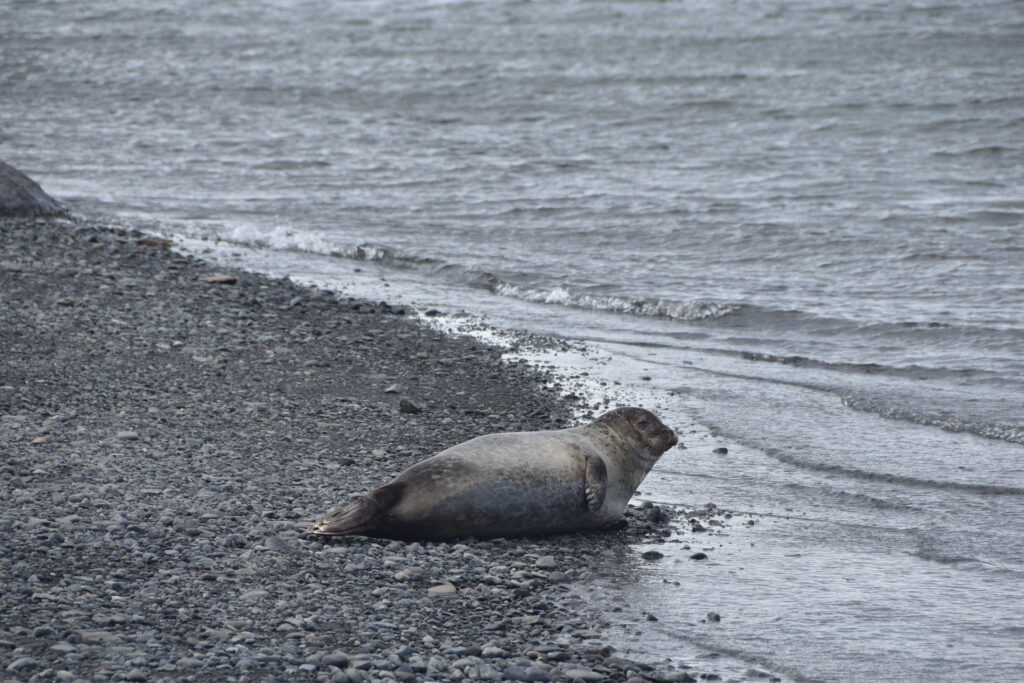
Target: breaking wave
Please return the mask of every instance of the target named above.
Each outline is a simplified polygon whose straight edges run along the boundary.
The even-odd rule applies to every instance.
[[[995,350],[1014,350],[1024,343],[1024,330],[1017,328],[996,329],[922,322],[879,322],[869,323],[842,318],[824,317],[797,310],[784,310],[742,302],[719,301],[696,297],[691,300],[680,300],[599,293],[590,288],[548,283],[545,274],[524,272],[493,272],[436,258],[405,253],[392,247],[374,243],[341,244],[319,233],[298,231],[283,227],[269,230],[243,225],[218,234],[217,239],[240,245],[284,251],[318,254],[336,258],[375,263],[388,268],[417,271],[440,281],[488,291],[498,295],[541,304],[557,305],[638,316],[693,322],[712,322],[746,328],[796,330],[817,337],[835,337],[852,335],[873,340],[907,344],[926,340],[930,343],[949,341],[978,343]],[[819,361],[798,356],[781,356],[751,352],[746,359],[797,365],[816,365]],[[847,371],[868,373],[884,369],[865,364],[848,364]],[[920,376],[928,368],[907,367],[902,372],[909,376]],[[210,239],[209,233],[193,236]]]
[[[556,304],[644,316],[669,318],[680,320],[704,320],[720,318],[740,311],[744,306],[739,304],[723,303],[705,300],[682,302],[660,299],[633,298],[574,292],[565,287],[556,287],[549,289],[526,287],[501,282],[495,289],[495,293],[538,303]]]
[[[684,302],[661,299],[634,298],[574,291],[564,285],[548,288],[513,283],[490,272],[471,268],[434,258],[404,254],[390,247],[369,242],[352,245],[339,245],[315,233],[304,233],[281,228],[257,233],[247,226],[240,226],[219,239],[246,246],[318,254],[337,258],[376,263],[393,268],[419,270],[445,281],[490,291],[495,294],[537,303],[552,304],[642,316],[691,321],[709,320],[725,317],[750,307],[741,304],[716,302],[702,299]],[[526,274],[517,274],[524,279],[534,279]]]

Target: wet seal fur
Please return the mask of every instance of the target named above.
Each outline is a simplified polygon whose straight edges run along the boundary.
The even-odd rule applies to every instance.
[[[330,513],[307,529],[309,533],[324,535],[360,535],[407,540],[445,540],[463,537],[483,538],[529,536],[605,528],[622,523],[624,510],[640,483],[665,451],[678,443],[677,435],[646,409],[627,407],[610,411],[584,426],[552,431],[498,433],[482,436],[452,447],[408,468],[391,482]]]

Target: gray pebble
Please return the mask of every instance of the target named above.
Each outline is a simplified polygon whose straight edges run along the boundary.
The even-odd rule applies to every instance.
[[[546,555],[541,557],[536,560],[535,566],[540,569],[555,569],[557,566],[557,564],[554,556],[550,555]]]
[[[31,668],[38,666],[37,660],[32,657],[25,656],[14,660],[13,662],[6,667],[6,670],[10,672],[16,672]]]
[[[553,571],[548,573],[548,581],[553,584],[567,583],[571,581],[571,576],[565,572],[559,571]]]
[[[402,398],[399,403],[399,412],[406,414],[418,414],[423,412],[423,408],[408,399]]]
[[[349,657],[347,654],[339,652],[335,652],[324,656],[321,660],[321,665],[326,666],[335,666],[342,669],[346,668],[349,663]]]
[[[550,674],[546,671],[532,666],[525,668],[515,665],[505,668],[503,676],[505,680],[532,682],[542,682],[551,680]]]

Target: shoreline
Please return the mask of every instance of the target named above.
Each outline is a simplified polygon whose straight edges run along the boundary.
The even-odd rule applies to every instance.
[[[0,220],[4,370],[0,380],[0,436],[5,444],[2,571],[9,598],[0,635],[12,677],[228,680],[290,677],[299,680],[500,680],[692,680],[698,673],[619,660],[601,638],[601,622],[575,593],[602,552],[660,539],[669,529],[663,515],[631,509],[629,528],[619,532],[461,543],[408,543],[360,538],[325,543],[301,534],[304,522],[447,446],[487,432],[558,428],[571,423],[571,407],[540,369],[502,362],[502,351],[464,337],[445,336],[409,317],[405,308],[346,297],[177,254],[144,234],[78,219]],[[424,409],[417,415],[398,411],[401,398]],[[427,589],[447,583],[456,591],[440,598]],[[225,273],[232,284],[202,280]]]

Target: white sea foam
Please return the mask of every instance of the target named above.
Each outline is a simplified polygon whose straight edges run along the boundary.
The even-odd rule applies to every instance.
[[[279,226],[268,229],[249,225],[236,225],[218,237],[226,241],[246,246],[266,248],[277,250],[310,253],[364,261],[382,261],[395,259],[394,252],[386,247],[369,243],[355,244],[339,244],[321,233],[300,230],[287,226]]]
[[[534,302],[564,305],[653,317],[666,317],[679,320],[703,320],[719,318],[732,314],[740,310],[741,305],[703,300],[681,302],[658,299],[653,300],[572,292],[568,288],[560,286],[549,289],[530,288],[502,282],[495,289],[496,293]]]

